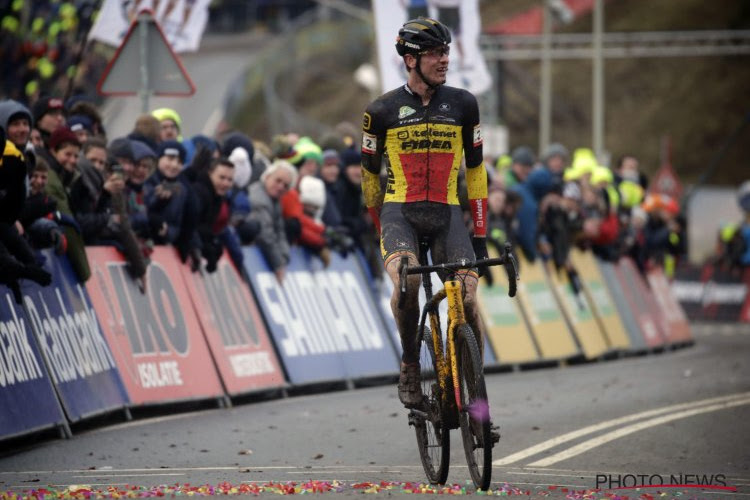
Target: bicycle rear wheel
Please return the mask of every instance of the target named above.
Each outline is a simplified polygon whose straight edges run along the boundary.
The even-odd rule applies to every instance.
[[[489,411],[489,406],[483,372],[483,364],[477,340],[470,326],[464,323],[457,328],[456,337],[457,356],[459,367],[461,409],[459,420],[464,448],[468,466],[473,481],[478,489],[485,490],[489,488],[491,480],[492,454],[491,426]]]
[[[437,376],[437,364],[432,335],[429,327],[425,325],[420,340],[420,358],[422,390],[424,403],[421,410],[413,410],[410,414],[410,421],[414,426],[421,460],[428,479],[432,484],[444,484],[447,479],[449,467],[450,443],[449,430],[443,426],[441,394]]]

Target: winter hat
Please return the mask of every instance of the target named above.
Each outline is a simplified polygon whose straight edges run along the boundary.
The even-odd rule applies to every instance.
[[[135,162],[139,162],[141,159],[149,157],[156,159],[157,157],[156,153],[144,142],[137,140],[130,140],[133,152],[134,160]]]
[[[83,115],[77,114],[79,115],[74,115],[68,118],[67,123],[69,128],[75,132],[84,129],[91,133],[93,132],[93,122],[89,116]]]
[[[177,156],[180,158],[180,162],[184,164],[186,159],[186,150],[184,146],[179,142],[174,140],[168,140],[160,143],[157,152],[157,157],[160,158],[163,156]]]
[[[248,158],[252,159],[254,155],[255,149],[251,140],[248,136],[240,132],[232,132],[224,137],[221,147],[221,155],[228,158],[234,150],[238,147],[244,148],[248,155]]]
[[[341,166],[345,167],[353,165],[361,165],[361,153],[357,150],[353,148],[348,148],[341,152],[340,159],[341,157]]]
[[[320,220],[326,201],[326,192],[324,182],[320,179],[311,175],[307,175],[300,180],[298,188],[299,190],[299,199],[302,204],[308,204],[317,207],[315,218]]]
[[[22,117],[28,119],[29,125],[33,127],[33,117],[30,110],[20,102],[10,99],[0,102],[0,126],[7,129],[9,123],[14,120]]]
[[[533,151],[529,147],[525,146],[519,146],[513,150],[511,155],[513,163],[517,163],[526,166],[533,166],[535,162],[535,157]]]
[[[550,143],[545,149],[542,155],[543,160],[546,161],[555,156],[561,156],[566,162],[569,157],[569,152],[567,148],[563,145],[559,143]]]
[[[317,162],[318,165],[321,165],[323,160],[321,148],[309,137],[301,137],[294,146],[294,155],[288,160],[296,166],[300,166],[305,160],[311,159]]]
[[[60,147],[65,143],[70,143],[80,147],[80,143],[77,137],[73,131],[68,127],[59,127],[53,131],[49,140],[49,148],[54,151]]]
[[[248,153],[244,147],[237,147],[228,155],[228,159],[234,164],[234,177],[233,181],[235,186],[239,188],[243,188],[248,184],[252,174],[252,163],[249,158]]]
[[[34,122],[37,123],[45,114],[56,111],[63,111],[64,108],[62,99],[54,97],[46,96],[37,100],[33,106],[33,114]]]
[[[339,165],[341,164],[341,160],[340,155],[337,150],[333,149],[325,149],[322,154],[323,164],[332,163]]]
[[[112,140],[108,146],[108,150],[111,155],[117,158],[125,158],[131,161],[131,162],[135,162],[134,152],[131,141],[128,138],[123,137]]]
[[[161,108],[154,110],[151,114],[160,121],[167,120],[167,119],[173,121],[176,125],[180,133],[182,129],[181,124],[181,119],[179,115],[175,110],[168,108]]]

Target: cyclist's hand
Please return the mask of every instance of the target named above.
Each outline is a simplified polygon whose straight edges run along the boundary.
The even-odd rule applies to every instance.
[[[486,238],[482,237],[472,237],[472,244],[474,251],[476,260],[486,259],[488,258],[488,254],[486,242]],[[489,270],[487,266],[478,266],[478,270],[480,277],[489,275]]]

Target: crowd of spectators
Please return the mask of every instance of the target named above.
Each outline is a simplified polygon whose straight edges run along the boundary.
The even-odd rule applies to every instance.
[[[195,271],[213,272],[225,250],[238,267],[242,268],[242,245],[256,244],[279,281],[283,281],[292,245],[303,246],[327,267],[333,253],[361,252],[375,277],[383,273],[377,236],[362,201],[359,129],[345,122],[321,138],[301,137],[294,133],[276,135],[268,144],[231,129],[215,137],[183,137],[181,116],[172,109],[161,108],[138,117],[127,137],[108,138],[96,105],[83,95],[66,100],[41,96],[30,108],[13,98],[0,101],[0,128],[5,137],[0,193],[4,219],[0,234],[0,266],[21,266],[13,272],[2,272],[6,283],[27,276],[48,279],[30,249],[49,247],[67,255],[81,282],[90,276],[84,245],[111,245],[122,251],[131,274],[142,289],[153,245],[173,245],[179,258]],[[677,201],[664,195],[652,193],[636,156],[625,154],[610,168],[599,164],[589,148],[570,150],[556,142],[537,155],[529,146],[519,146],[508,155],[485,159],[488,181],[488,239],[501,250],[507,240],[530,261],[548,259],[573,282],[578,278],[568,256],[571,248],[589,249],[602,259],[615,260],[624,255],[632,257],[641,271],[659,265],[671,276],[677,260],[685,254],[685,222]],[[725,246],[738,258],[747,258],[750,245],[738,236],[750,235],[747,220],[731,234],[722,235]],[[750,185],[740,203],[750,214]]]
[[[269,145],[231,129],[216,137],[183,137],[181,117],[173,109],[161,108],[138,117],[127,137],[107,138],[97,106],[83,95],[64,103],[60,98],[40,97],[30,109],[18,100],[0,100],[0,128],[5,149],[0,179],[0,202],[5,207],[0,250],[5,264],[21,265],[3,281],[15,286],[19,278],[44,272],[30,248],[53,247],[58,254],[66,253],[80,281],[86,281],[90,275],[85,245],[114,245],[125,257],[131,275],[142,289],[153,245],[173,245],[178,257],[195,271],[214,272],[225,250],[240,270],[244,261],[241,246],[256,243],[279,282],[283,282],[292,244],[304,246],[327,267],[334,251],[344,255],[356,250],[367,256],[374,273],[379,273],[377,239],[364,210],[359,179],[360,159],[355,126],[344,123],[317,143],[311,138],[288,134],[275,136]],[[42,281],[49,278],[41,273],[37,278]]]
[[[574,247],[590,250],[602,259],[614,261],[625,255],[632,257],[642,272],[656,265],[662,267],[669,276],[673,273],[677,260],[686,254],[685,221],[677,201],[666,195],[649,192],[648,180],[635,155],[623,154],[611,168],[600,164],[590,149],[578,148],[571,153],[563,144],[552,143],[538,156],[528,146],[519,146],[508,155],[503,155],[494,162],[494,168],[489,168],[489,242],[500,247],[509,240],[530,262],[540,258],[552,262],[557,270],[566,272],[572,284],[577,281],[576,271],[569,258],[570,249]]]

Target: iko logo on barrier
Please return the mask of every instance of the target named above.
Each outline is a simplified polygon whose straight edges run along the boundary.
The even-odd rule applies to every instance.
[[[149,269],[147,287],[149,294],[143,294],[136,290],[130,278],[126,276],[125,263],[109,263],[107,267],[117,299],[124,324],[124,330],[128,337],[133,356],[158,354],[165,354],[173,351],[183,356],[189,353],[189,342],[185,320],[172,284],[164,269],[157,263],[152,263]]]
[[[228,348],[252,345],[258,347],[260,343],[255,324],[245,305],[245,297],[242,293],[241,287],[246,286],[238,280],[237,275],[231,268],[229,264],[220,265],[217,272],[205,275],[206,292],[215,321],[218,327],[223,345]]]
[[[292,357],[305,355],[382,349],[384,345],[377,323],[367,306],[370,299],[366,298],[354,274],[348,271],[330,271],[312,274],[308,272],[289,272],[281,289],[273,273],[259,273],[257,277],[259,295],[268,307],[268,321],[283,326],[286,336],[279,344],[286,356]],[[328,300],[319,300],[322,293]]]
[[[29,333],[24,322],[20,320],[13,305],[10,295],[6,295],[8,308],[12,315],[11,319],[7,321],[0,321],[0,388],[28,381],[43,378],[43,373],[32,348],[29,342]]]
[[[84,307],[82,311],[69,312],[59,288],[55,288],[56,304],[47,304],[40,291],[38,303],[29,296],[25,296],[24,301],[30,322],[39,339],[40,349],[50,364],[51,374],[54,382],[68,382],[115,369],[115,362],[100,329],[94,309],[87,304],[81,285],[76,285],[76,291]]]

